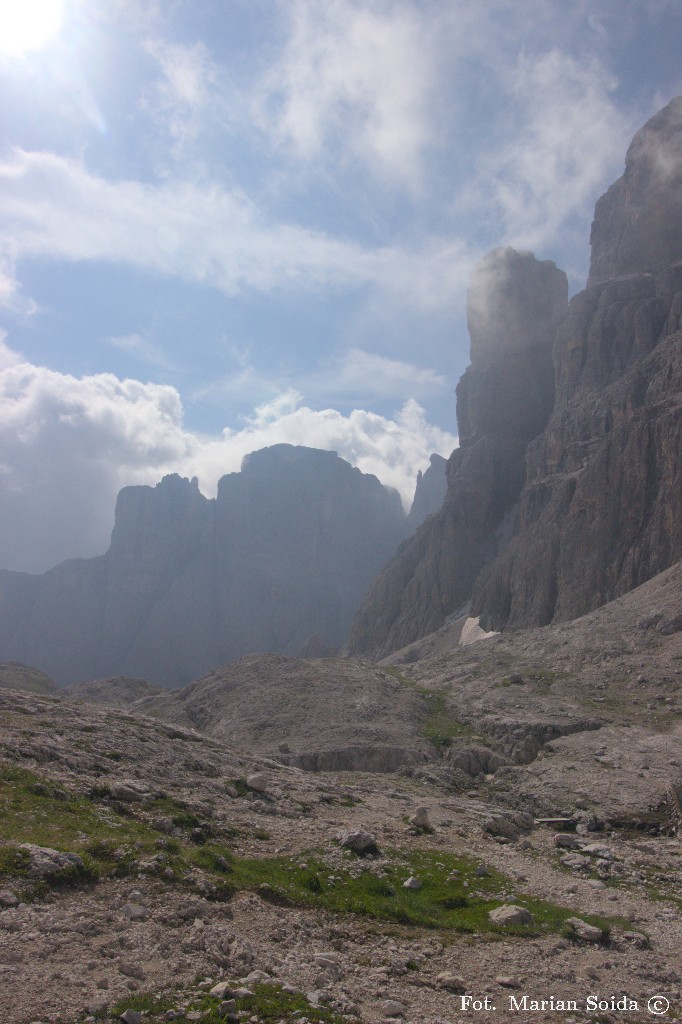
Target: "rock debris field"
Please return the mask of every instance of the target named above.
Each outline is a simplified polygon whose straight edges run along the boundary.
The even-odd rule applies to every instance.
[[[394,771],[305,771],[299,765],[325,751],[325,718],[332,718],[327,763],[343,762],[342,687],[333,688],[334,661],[319,662],[330,695],[317,724],[271,731],[259,746],[257,715],[245,716],[249,732],[226,736],[214,674],[209,708],[193,683],[193,701],[204,710],[206,732],[182,723],[143,714],[146,699],[118,708],[57,695],[0,689],[0,1020],[9,1024],[248,1022],[453,1024],[465,1021],[652,1021],[651,999],[667,1023],[681,1020],[679,841],[680,730],[680,629],[656,609],[679,583],[679,572],[671,571],[632,594],[572,624],[495,637],[463,649],[444,630],[379,667],[339,661],[355,682],[364,670],[368,685],[397,686],[420,706],[397,701],[401,716],[375,740],[412,751]],[[409,728],[402,724],[408,705],[416,716]],[[318,663],[301,662],[304,680]],[[277,720],[275,695],[266,711]]]

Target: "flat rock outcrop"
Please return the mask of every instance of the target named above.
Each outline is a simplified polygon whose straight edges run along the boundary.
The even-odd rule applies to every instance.
[[[275,654],[246,656],[212,672],[179,691],[166,692],[137,703],[140,713],[199,730],[217,740],[302,768],[317,771],[392,771],[403,765],[419,764],[435,756],[435,750],[420,730],[428,711],[421,695],[383,670],[344,659],[302,660]]]
[[[138,677],[166,686],[178,686],[247,652],[268,651],[296,654],[313,635],[328,650],[337,649],[346,637],[354,613],[371,580],[410,530],[397,493],[382,486],[375,477],[359,472],[332,452],[281,444],[246,456],[241,471],[221,478],[216,500],[201,495],[197,483],[171,474],[154,487],[126,487],[119,493],[110,550],[98,558],[70,560],[39,576],[0,571],[0,656],[37,665],[62,684],[115,676]]]
[[[447,462],[447,494],[440,511],[429,519],[403,544],[382,575],[374,583],[355,620],[347,650],[379,657],[435,630],[470,597],[472,586],[481,568],[503,547],[514,521],[515,509],[524,480],[524,461],[527,444],[544,427],[551,411],[554,391],[551,348],[556,329],[567,308],[567,280],[551,261],[539,261],[531,254],[505,249],[492,252],[476,269],[469,293],[468,316],[471,339],[471,364],[457,387],[457,416],[461,444]]]

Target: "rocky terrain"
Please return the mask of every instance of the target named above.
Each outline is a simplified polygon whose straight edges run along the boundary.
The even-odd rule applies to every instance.
[[[572,619],[638,586],[682,557],[682,100],[679,96],[636,134],[627,154],[624,174],[597,203],[591,239],[592,259],[588,287],[564,307],[560,270],[508,249],[489,255],[477,270],[470,289],[471,365],[458,385],[458,421],[461,446],[447,462],[448,491],[442,509],[405,542],[372,587],[354,622],[348,652],[380,658],[440,627],[467,602],[486,629],[514,628]]]
[[[95,680],[73,684],[72,686],[64,688],[62,692],[66,695],[90,702],[120,707],[129,707],[145,698],[154,696],[163,692],[163,688],[146,682],[145,680],[120,676],[99,680]]]
[[[131,707],[108,707],[71,696],[0,690],[0,1017],[15,1024],[104,1022],[286,1022],[454,1024],[472,1019],[479,999],[489,1020],[605,1022],[652,1020],[646,1004],[653,997],[670,1000],[665,1021],[678,1021],[681,1008],[679,883],[682,710],[682,566],[678,565],[623,598],[573,622],[492,637],[460,647],[461,620],[399,652],[382,666],[342,659],[304,662],[271,656],[244,658],[175,693],[133,699]],[[340,770],[358,729],[366,749],[372,744],[363,712],[380,752],[390,746],[420,755],[389,772]],[[382,698],[397,709],[394,717],[382,710]],[[80,697],[98,697],[104,682]]]
[[[279,444],[247,456],[240,471],[221,478],[216,500],[205,499],[194,482],[171,475],[155,487],[127,487],[119,493],[110,550],[98,558],[70,560],[39,576],[0,570],[0,656],[40,667],[62,685],[115,676],[139,677],[164,686],[178,686],[240,655],[257,651],[297,654],[315,637],[318,650],[336,650],[346,638],[354,613],[371,580],[411,529],[397,493],[351,466],[334,453]],[[429,509],[428,492],[419,503]]]

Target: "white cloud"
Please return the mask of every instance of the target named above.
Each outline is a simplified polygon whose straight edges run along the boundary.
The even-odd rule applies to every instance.
[[[632,123],[618,110],[613,95],[618,83],[595,59],[579,60],[554,48],[537,56],[522,55],[514,69],[506,73],[513,113],[509,116],[514,132],[497,150],[484,156],[480,163],[480,180],[473,188],[474,200],[481,204],[487,199],[501,216],[506,243],[533,248],[555,240],[562,226],[576,212],[588,214],[603,183],[622,166],[623,154],[632,131]]]
[[[381,399],[390,399],[396,402],[422,398],[444,390],[451,384],[443,375],[428,367],[420,367],[412,363],[365,351],[359,348],[351,348],[329,360],[316,370],[278,376],[258,370],[243,352],[237,356],[238,371],[197,390],[192,397],[197,400],[223,400],[227,397],[239,395],[242,399],[267,394],[277,395],[300,392],[301,400],[318,404],[323,401],[335,403],[351,398],[357,402]]]
[[[196,161],[195,143],[200,136],[211,128],[220,128],[220,122],[227,112],[226,81],[224,70],[213,61],[205,44],[200,41],[191,46],[165,42],[157,34],[146,42],[144,49],[155,61],[161,74],[140,104],[151,116],[157,128],[171,139],[170,153],[176,161],[188,157]]]
[[[91,175],[81,162],[51,154],[17,151],[0,166],[0,216],[5,224],[6,242],[16,259],[46,255],[73,261],[105,260],[209,285],[231,295],[247,290],[269,293],[274,291],[351,289],[373,284],[425,308],[448,300],[453,281],[461,283],[470,266],[462,245],[428,237],[416,251],[387,246],[372,249],[353,242],[337,240],[321,232],[289,224],[268,222],[243,193],[207,183],[171,182],[156,186],[130,181],[111,181]]]
[[[141,362],[165,369],[171,368],[171,364],[161,347],[143,333],[135,332],[126,335],[110,337],[105,340],[107,344],[121,351],[132,355]]]
[[[281,58],[261,84],[261,94],[255,108],[262,124],[304,159],[313,159],[327,148],[336,160],[366,163],[380,175],[413,189],[421,184],[425,151],[433,141],[432,107],[437,81],[436,21],[423,16],[418,7],[407,3],[359,3],[355,0],[326,0],[324,5],[306,0],[288,0],[286,10],[290,20],[290,36]]]
[[[456,439],[428,423],[419,404],[409,400],[392,420],[358,408],[345,417],[333,409],[315,410],[300,404],[300,395],[290,391],[259,407],[241,430],[226,430],[218,437],[200,436],[183,428],[181,399],[174,388],[101,374],[78,378],[25,363],[0,340],[0,471],[3,481],[0,503],[3,530],[0,539],[0,567],[41,571],[65,557],[101,553],[107,548],[116,495],[121,486],[132,483],[153,483],[170,471],[198,477],[204,494],[213,495],[220,475],[238,470],[243,456],[254,450],[282,442],[331,449],[363,471],[376,474],[383,483],[397,488],[407,505],[411,499],[417,470],[426,466],[433,450],[448,455]]]

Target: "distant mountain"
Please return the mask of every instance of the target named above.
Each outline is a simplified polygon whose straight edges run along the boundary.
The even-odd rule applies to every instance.
[[[680,96],[651,119],[636,135],[627,153],[625,173],[597,203],[591,239],[592,257],[588,287],[565,306],[565,276],[552,265],[511,249],[492,252],[476,270],[469,295],[471,362],[456,391],[460,445],[447,464],[448,491],[440,512],[426,520],[373,584],[355,620],[347,651],[379,658],[434,631],[468,604],[485,628],[524,627],[575,618],[637,587],[682,558],[682,100]]]
[[[125,487],[118,496],[115,524],[108,553],[95,558],[70,560],[39,576],[0,571],[0,657],[37,664],[62,684],[116,676],[139,677],[164,686],[177,686],[248,652],[298,653],[313,636],[327,649],[336,649],[346,638],[353,616],[369,584],[410,529],[398,495],[331,452],[279,444],[245,457],[241,471],[221,478],[216,499],[208,500],[199,491],[197,482],[170,475],[155,486]]]

